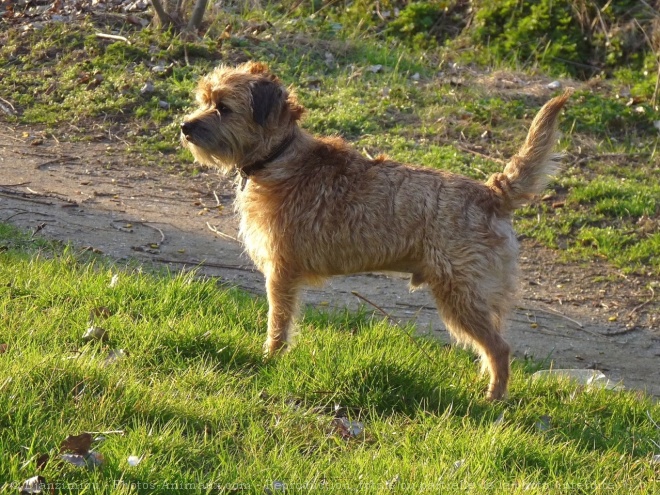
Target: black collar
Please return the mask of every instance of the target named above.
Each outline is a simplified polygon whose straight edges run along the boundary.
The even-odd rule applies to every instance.
[[[257,172],[265,168],[268,164],[281,156],[293,142],[295,138],[295,134],[292,134],[281,142],[279,146],[272,151],[268,156],[249,165],[239,169],[239,173],[244,180],[255,174]]]

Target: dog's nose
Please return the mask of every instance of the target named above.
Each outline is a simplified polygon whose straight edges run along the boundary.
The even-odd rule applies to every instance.
[[[184,135],[188,136],[192,130],[194,126],[192,122],[185,122],[185,121],[180,124],[181,131]]]

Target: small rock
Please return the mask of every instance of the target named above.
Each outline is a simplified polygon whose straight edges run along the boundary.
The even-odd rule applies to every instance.
[[[335,58],[333,54],[329,52],[326,52],[325,55],[325,61],[326,65],[330,68],[334,68],[335,66]]]
[[[140,93],[144,95],[153,93],[155,91],[155,87],[151,81],[147,81],[140,90]]]
[[[623,88],[620,92],[619,90],[617,97],[621,98],[625,98],[627,99],[631,97],[631,93],[629,88]]]
[[[170,104],[168,102],[161,100],[159,102],[159,107],[164,109],[168,109],[170,108]]]
[[[562,86],[561,82],[557,80],[550,82],[547,86],[548,89],[555,90],[560,89]]]
[[[374,73],[378,73],[382,71],[383,67],[381,64],[377,64],[375,65],[369,66],[367,70],[368,70]]]

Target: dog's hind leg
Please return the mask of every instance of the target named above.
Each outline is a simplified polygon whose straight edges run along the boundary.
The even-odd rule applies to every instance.
[[[273,355],[284,348],[292,337],[294,319],[298,310],[299,302],[300,280],[272,269],[266,278],[266,287],[269,306],[268,319],[268,336],[264,346],[265,354]]]
[[[490,381],[487,397],[490,401],[500,399],[506,394],[510,370],[509,365],[510,347],[502,337],[500,333],[502,329],[503,319],[502,312],[486,303],[481,296],[470,291],[449,290],[444,286],[434,284],[431,288],[443,320],[448,330],[457,340],[471,345],[481,356],[483,368],[489,371]]]

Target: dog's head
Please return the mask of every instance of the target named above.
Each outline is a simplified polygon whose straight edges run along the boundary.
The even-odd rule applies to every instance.
[[[276,76],[272,75],[265,64],[250,62],[234,68],[224,67],[217,68],[199,82],[196,97],[199,108],[185,118],[181,125],[181,143],[192,152],[197,161],[206,165],[217,167],[226,172],[238,167],[243,167],[268,155],[269,151],[289,136],[304,111],[295,98]]]

